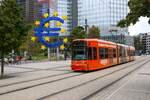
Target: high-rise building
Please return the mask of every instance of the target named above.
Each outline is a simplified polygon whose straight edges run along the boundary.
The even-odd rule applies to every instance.
[[[108,34],[104,36],[101,36],[101,39],[114,42],[122,44],[125,44],[130,46],[134,46],[134,41],[133,36],[122,34],[117,35],[113,34]]]
[[[142,42],[143,48],[143,52],[146,53],[150,54],[150,33],[141,33],[140,36]]]
[[[17,0],[17,3],[22,7],[23,13],[24,18],[29,22],[34,22],[34,20],[35,20],[41,16],[41,12],[42,6],[41,4],[36,1],[38,0]]]
[[[57,2],[57,10],[59,14],[59,16],[64,16],[62,15],[68,16],[68,19],[67,22],[62,26],[68,29],[67,30],[69,33],[72,29],[72,1],[70,0],[56,0]]]
[[[127,4],[128,0],[53,0],[54,4],[55,2],[53,9],[50,10],[50,14],[54,9],[58,11],[59,15],[59,16],[66,15],[68,16],[68,21],[62,26],[66,28],[68,32],[72,31],[73,28],[77,26],[85,26],[85,22],[87,22],[88,26],[90,27],[93,25],[97,26],[100,28],[101,32],[101,37],[110,35],[108,36],[117,35],[128,35],[128,28],[120,28],[116,27],[117,23],[126,16],[128,12],[128,8]],[[20,0],[20,2],[27,2],[23,4],[26,4],[26,18],[30,21],[37,19],[42,15],[41,13],[47,12],[48,7],[48,3],[41,3],[41,4],[37,2],[39,0]]]
[[[50,9],[49,13],[52,14],[54,10],[58,11],[59,17],[66,16],[68,16],[68,18],[67,22],[64,23],[62,27],[66,28],[68,33],[69,32],[72,30],[73,25],[72,22],[73,24],[72,20],[72,16],[73,18],[72,13],[72,0],[54,0],[53,3],[53,5],[56,5],[54,7],[50,7]],[[43,5],[42,9],[42,13],[48,12],[49,6],[48,8],[48,3],[42,3]],[[69,33],[65,34],[63,35],[69,35],[67,34]]]
[[[41,17],[41,11],[42,5],[41,5],[36,1],[38,0],[26,0],[27,5],[26,10],[27,8],[26,12],[27,10],[27,17],[28,21],[32,22],[37,19]]]
[[[128,12],[128,8],[127,4],[128,0],[78,0],[78,25],[84,26],[85,24],[85,20],[87,20],[87,23],[90,28],[93,25],[98,26],[100,28],[102,36],[110,34],[111,36],[112,32],[116,33],[120,35],[121,34],[126,34],[128,33],[128,29],[126,28],[123,29],[119,28],[116,27],[117,23],[126,16]],[[115,26],[115,30],[114,28]]]

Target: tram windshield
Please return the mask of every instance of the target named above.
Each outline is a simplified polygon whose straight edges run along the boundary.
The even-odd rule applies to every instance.
[[[72,60],[87,60],[87,55],[86,50],[87,52],[86,48],[87,44],[86,46],[86,42],[82,41],[75,41],[74,43],[73,41],[72,48]]]

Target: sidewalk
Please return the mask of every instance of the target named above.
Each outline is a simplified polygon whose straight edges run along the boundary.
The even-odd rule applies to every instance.
[[[4,74],[7,75],[16,74],[14,73],[19,74],[25,72],[23,73],[27,72],[30,72],[31,70],[31,72],[35,70],[43,70],[56,68],[60,68],[64,66],[64,67],[68,66],[66,67],[70,67],[71,63],[71,61],[69,60],[65,60],[67,61],[50,61],[36,62],[23,63],[19,64],[5,65],[4,70]],[[0,69],[1,71],[1,67]]]
[[[126,82],[124,83],[107,98],[104,100],[150,100],[150,62],[148,63],[143,67],[136,71],[132,78],[131,78]]]

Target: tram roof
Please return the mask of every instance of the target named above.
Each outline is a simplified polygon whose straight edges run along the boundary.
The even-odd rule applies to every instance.
[[[99,39],[77,39],[73,41],[89,41],[87,42],[92,41],[90,42],[94,41],[92,42],[96,41],[94,42],[100,42],[108,44],[114,44],[114,45],[118,44],[110,41],[107,41]]]
[[[100,42],[108,44],[117,45],[125,47],[129,47],[133,49],[136,49],[132,46],[130,46],[126,45],[113,42],[99,39],[77,39],[73,41],[92,41],[90,42],[94,41],[92,42],[96,41],[94,42]]]

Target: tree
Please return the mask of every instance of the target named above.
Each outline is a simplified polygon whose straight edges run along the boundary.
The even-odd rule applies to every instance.
[[[149,18],[150,16],[150,12],[149,14],[150,10],[150,0],[130,0],[128,3],[129,8],[130,10],[130,14],[129,12],[125,19],[121,20],[118,24],[117,26],[124,27],[130,26],[132,23],[134,25],[138,20],[139,22],[139,17],[143,16],[144,17],[148,17]],[[149,20],[149,24],[150,24],[150,20]]]
[[[82,39],[87,37],[86,32],[85,32],[83,27],[79,26],[77,27],[75,27],[71,33],[70,33],[73,39]]]
[[[27,51],[28,53],[28,55],[33,56],[39,54],[42,50],[38,48],[41,48],[41,44],[36,40],[36,42],[31,41],[31,37],[33,36],[34,32],[33,28],[34,29],[33,27],[30,31],[28,31],[26,38],[25,36],[24,42],[20,45],[19,50],[22,51]]]
[[[91,28],[89,28],[88,38],[98,38],[99,40],[100,36],[100,29],[97,27],[93,25]]]
[[[19,47],[22,43],[24,39],[24,38],[27,34],[27,32],[29,29],[28,25],[25,22],[22,15],[21,11],[22,11],[21,9],[16,2],[16,0],[3,0],[1,1],[0,10],[0,47],[1,63],[1,76],[3,76],[4,72],[4,59],[5,55]]]

